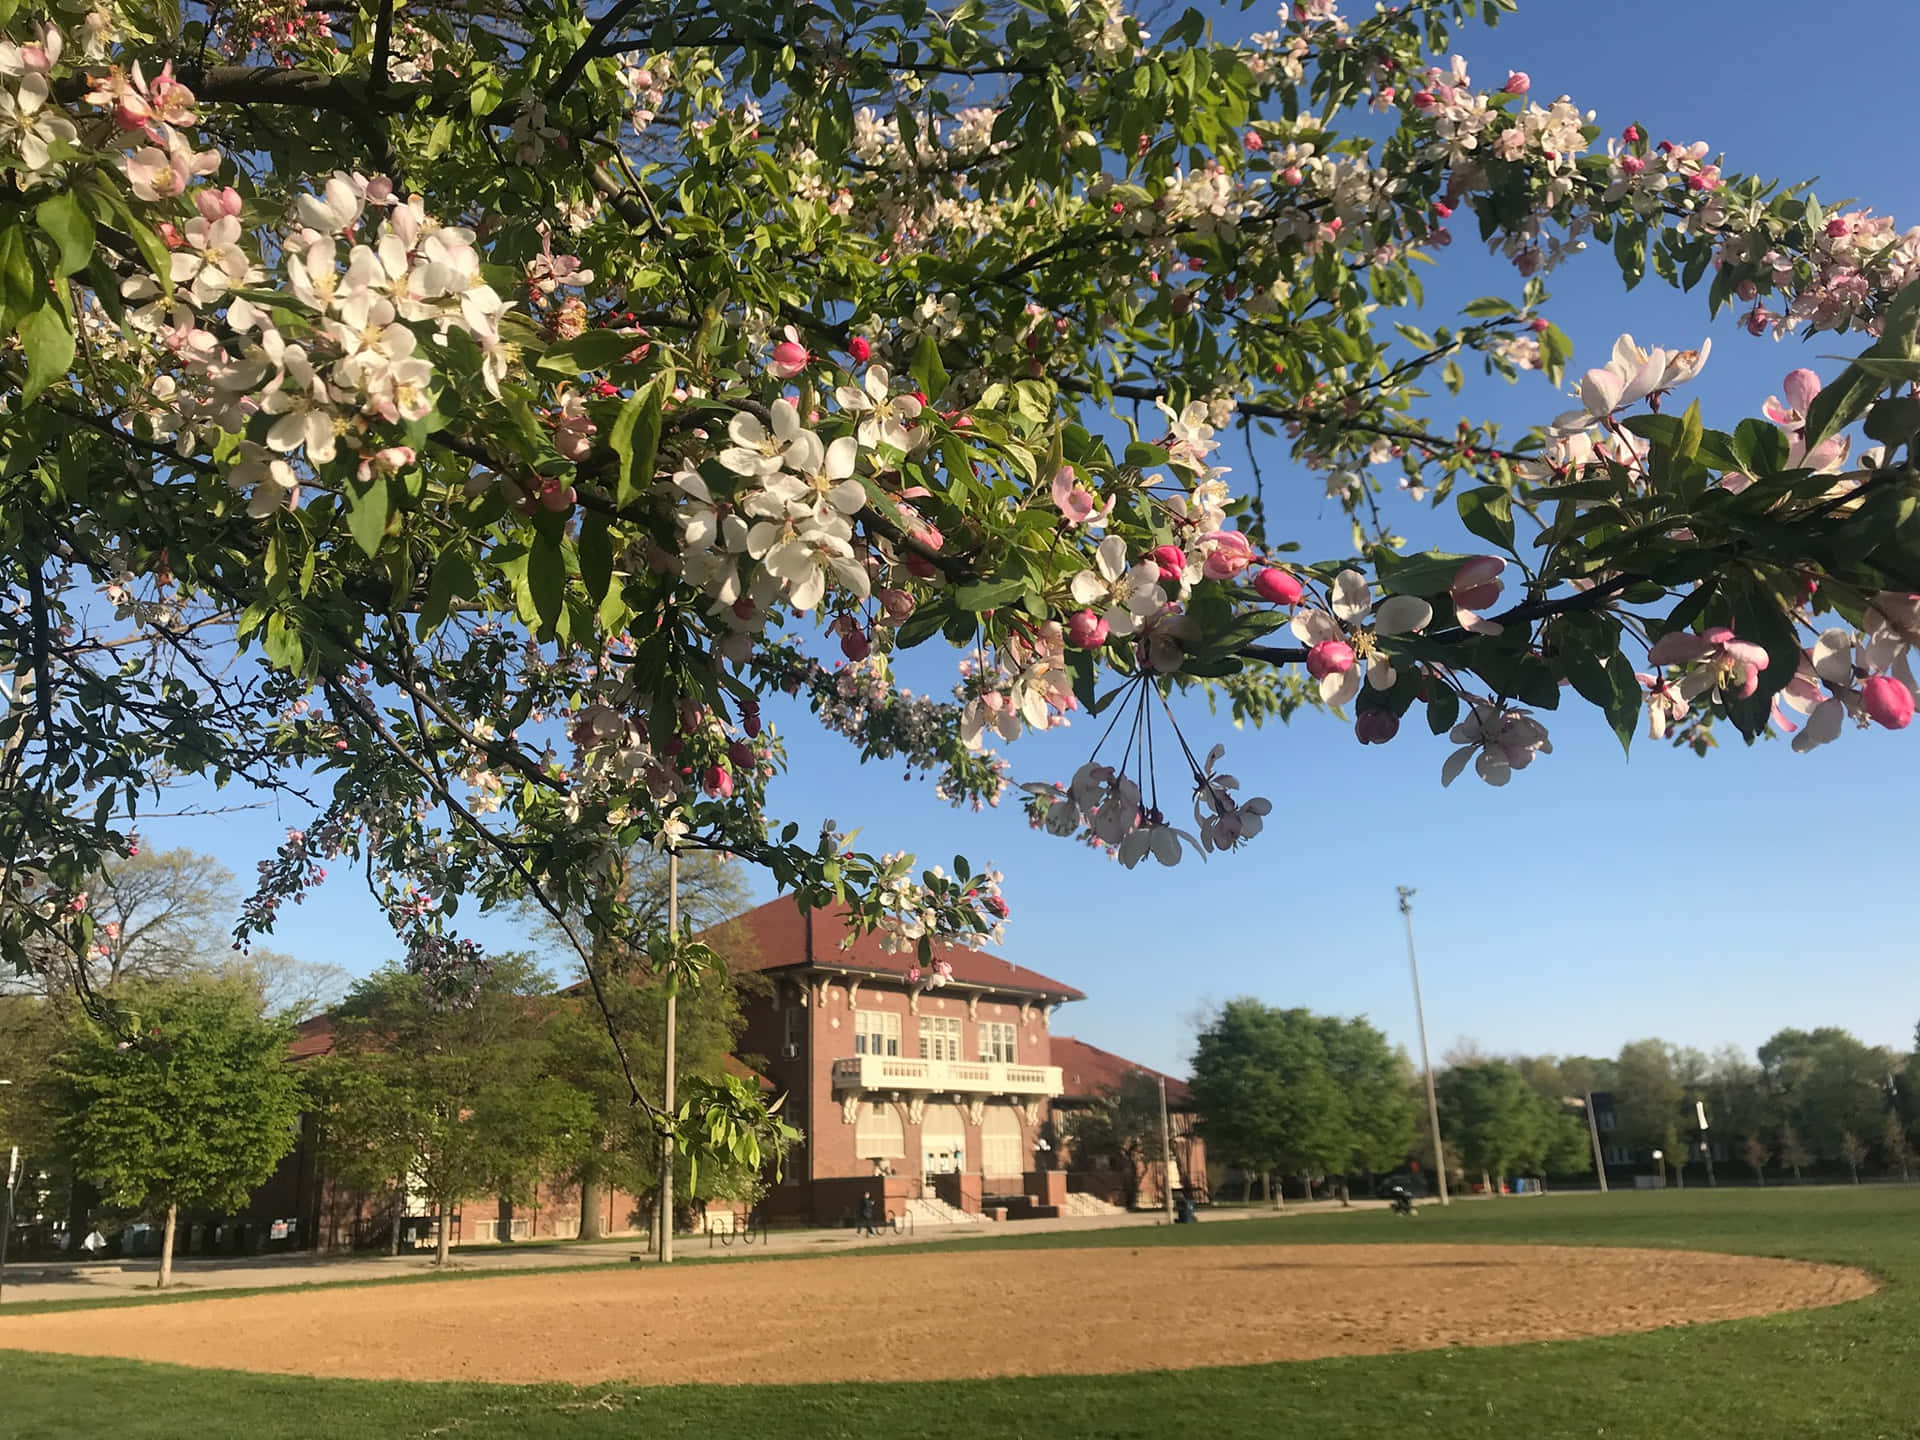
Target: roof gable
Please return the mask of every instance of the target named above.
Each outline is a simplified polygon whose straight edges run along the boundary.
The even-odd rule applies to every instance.
[[[1193,1108],[1192,1094],[1185,1081],[1141,1065],[1072,1037],[1056,1035],[1051,1040],[1051,1061],[1061,1068],[1064,1087],[1063,1100],[1087,1100],[1117,1087],[1127,1075],[1136,1073],[1165,1081],[1169,1108],[1185,1110]]]
[[[849,936],[845,907],[835,906],[802,912],[793,896],[782,896],[704,932],[700,938],[724,955],[734,970],[772,971],[807,966],[861,971],[905,980],[909,968],[917,963],[912,953],[888,953],[877,935]],[[951,963],[954,981],[971,987],[1030,993],[1061,1001],[1085,999],[1079,989],[986,952],[953,945],[935,945],[934,956]]]

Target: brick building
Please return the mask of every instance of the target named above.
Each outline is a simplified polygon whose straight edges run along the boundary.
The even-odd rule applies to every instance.
[[[849,937],[841,911],[801,911],[789,896],[751,910],[702,936],[737,972],[758,972],[767,983],[741,998],[745,1026],[729,1068],[786,1097],[784,1116],[805,1135],[760,1207],[770,1220],[832,1225],[854,1217],[865,1194],[883,1216],[914,1212],[922,1222],[1048,1215],[1124,1202],[1120,1175],[1074,1166],[1055,1107],[1086,1106],[1129,1073],[1156,1074],[1101,1049],[1051,1033],[1059,1006],[1085,997],[1078,989],[998,957],[958,946],[938,950],[952,976],[936,987],[908,983],[911,955],[888,953],[876,937]],[[348,1248],[387,1244],[395,1217],[388,1203],[347,1190],[320,1174],[305,1136],[240,1218],[271,1248]],[[464,1201],[452,1219],[454,1243],[573,1237],[581,1231],[581,1197],[575,1187],[542,1183],[530,1205],[514,1207],[487,1196]],[[1204,1148],[1194,1135],[1191,1099],[1183,1082],[1167,1077],[1179,1184],[1205,1185]],[[606,1234],[630,1232],[648,1223],[638,1198],[610,1192],[602,1224]],[[409,1196],[399,1223],[406,1243],[429,1244],[434,1226],[425,1196]],[[333,1025],[324,1015],[303,1025],[291,1054],[297,1060],[330,1052]],[[1141,1203],[1158,1203],[1165,1175],[1155,1163],[1139,1188]]]
[[[1106,1158],[1075,1155],[1067,1138],[1072,1114],[1101,1102],[1133,1075],[1164,1083],[1173,1163],[1172,1188],[1176,1198],[1184,1189],[1197,1204],[1210,1200],[1205,1141],[1197,1132],[1198,1111],[1187,1083],[1071,1037],[1057,1036],[1052,1039],[1052,1058],[1062,1071],[1063,1089],[1053,1104],[1054,1122],[1049,1139],[1067,1171],[1070,1192],[1090,1194],[1115,1205],[1159,1206],[1164,1203],[1169,1179],[1164,1160],[1138,1160],[1130,1177]],[[1157,1153],[1161,1146],[1150,1143],[1148,1150]]]
[[[856,1211],[862,1194],[870,1194],[893,1215],[919,1200],[971,1216],[1002,1208],[1012,1215],[1054,1213],[1065,1204],[1066,1176],[1043,1164],[1050,1103],[1063,1091],[1062,1071],[1052,1056],[1052,1022],[1058,1006],[1085,997],[1078,989],[1001,958],[961,947],[942,947],[936,954],[953,968],[949,981],[931,989],[907,982],[912,955],[888,953],[876,937],[851,938],[835,910],[802,911],[791,898],[781,898],[734,919],[705,938],[737,967],[758,970],[771,982],[767,994],[748,1002],[741,1052],[764,1061],[766,1077],[788,1097],[786,1114],[807,1136],[763,1205],[770,1216],[833,1224]]]

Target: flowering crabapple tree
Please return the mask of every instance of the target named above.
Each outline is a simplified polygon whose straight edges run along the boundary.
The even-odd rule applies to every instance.
[[[419,970],[456,996],[485,960],[455,927],[460,906],[540,905],[582,953],[640,937],[610,873],[637,844],[744,856],[809,907],[837,901],[940,978],[932,941],[997,936],[1008,911],[993,870],[931,868],[766,814],[766,783],[783,758],[761,700],[792,693],[859,750],[929,774],[954,803],[994,803],[1015,784],[1000,745],[1089,716],[1098,737],[1076,775],[1019,791],[1034,823],[1139,861],[1238,848],[1272,812],[1174,725],[1173,692],[1205,688],[1253,723],[1318,706],[1371,744],[1393,741],[1410,713],[1451,742],[1440,771],[1501,784],[1551,749],[1546,714],[1578,698],[1615,727],[1707,749],[1718,725],[1810,745],[1912,718],[1920,572],[1913,461],[1920,233],[1731,171],[1708,147],[1536,93],[1525,74],[1475,78],[1459,27],[1512,10],[1514,0],[1414,0],[1347,16],[1330,0],[1282,5],[1271,29],[1229,44],[1190,11],[1154,35],[1114,0],[1036,0],[1008,9],[907,0],[561,0],[516,8],[347,0],[0,0],[0,268],[4,610],[0,615],[0,941],[18,965],[46,940],[89,945],[88,877],[134,842],[143,794],[178,777],[245,785],[311,808],[262,871],[238,935],[250,939],[337,862],[362,869]],[[1601,365],[1574,368],[1544,282],[1583,249],[1740,311],[1752,332],[1852,335],[1852,365],[1794,372],[1759,416],[1718,431],[1678,398],[1709,352],[1621,341]],[[1417,273],[1457,240],[1510,261],[1514,290],[1436,322]],[[1541,424],[1523,436],[1432,413],[1474,370],[1540,387]],[[1301,556],[1289,530],[1330,495],[1353,517],[1346,554]],[[959,654],[952,696],[903,689],[898,658],[942,643]],[[1394,527],[1420,503],[1458,514],[1455,549],[1413,550]],[[1233,427],[1248,438],[1250,476],[1216,463]]]

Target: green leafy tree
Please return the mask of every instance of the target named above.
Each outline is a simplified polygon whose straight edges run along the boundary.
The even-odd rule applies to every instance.
[[[1308,1011],[1275,1009],[1250,998],[1228,1002],[1198,1034],[1191,1086],[1199,1111],[1201,1131],[1228,1161],[1250,1174],[1271,1175],[1324,1170],[1340,1162],[1344,1138],[1343,1101],[1328,1071],[1316,1020]]]
[[[1682,1080],[1676,1070],[1676,1049],[1663,1041],[1649,1038],[1624,1044],[1615,1062],[1615,1111],[1620,1141],[1635,1150],[1650,1151],[1658,1149],[1677,1160],[1676,1144],[1685,1096]]]
[[[1490,1189],[1540,1153],[1541,1102],[1517,1069],[1505,1060],[1490,1060],[1477,1064],[1452,1066],[1435,1078],[1443,1138],[1450,1163],[1467,1174],[1479,1173]]]
[[[581,1237],[600,1238],[606,1231],[608,1193],[617,1190],[645,1198],[659,1187],[662,1158],[658,1118],[652,1108],[634,1105],[628,1072],[656,1102],[661,1097],[667,990],[675,986],[676,1067],[685,1084],[719,1080],[742,1027],[741,990],[755,991],[763,983],[741,947],[751,943],[742,930],[723,923],[749,907],[745,868],[718,855],[695,853],[680,857],[678,908],[684,929],[703,933],[714,962],[683,978],[662,972],[646,939],[667,933],[667,857],[647,848],[629,854],[615,881],[638,943],[611,937],[596,944],[592,979],[582,969],[562,1000],[552,1033],[556,1070],[586,1097],[592,1113],[590,1134],[563,1176],[581,1189]],[[730,1175],[729,1161],[716,1153],[711,1175]],[[546,938],[564,941],[550,917],[541,929]],[[676,1180],[688,1179],[688,1157],[676,1161]],[[617,1037],[626,1061],[623,1069],[611,1037]],[[735,1190],[751,1189],[743,1177],[734,1176]],[[762,1138],[770,1141],[779,1131],[768,1128]]]
[[[1780,1031],[1759,1048],[1758,1058],[1780,1116],[1791,1122],[1813,1156],[1841,1160],[1843,1137],[1878,1134],[1886,1095],[1886,1082],[1896,1063],[1885,1049],[1868,1045],[1839,1027],[1823,1027],[1808,1031],[1789,1029]]]
[[[1757,1184],[1764,1189],[1765,1183],[1764,1167],[1771,1157],[1771,1152],[1763,1139],[1756,1134],[1749,1134],[1744,1142],[1743,1157],[1754,1173]]]
[[[1089,1106],[1073,1110],[1066,1118],[1063,1132],[1077,1166],[1103,1157],[1123,1178],[1127,1208],[1136,1207],[1147,1167],[1164,1159],[1159,1086],[1154,1077],[1135,1070],[1099,1094]]]
[[[439,1003],[422,978],[391,965],[356,985],[336,1017],[336,1056],[362,1073],[354,1084],[331,1090],[330,1128],[335,1146],[364,1146],[369,1155],[407,1157],[404,1187],[418,1186],[438,1215],[437,1261],[445,1264],[451,1243],[451,1217],[463,1201],[490,1194],[506,1206],[526,1200],[542,1176],[576,1163],[594,1127],[591,1102],[557,1071],[551,1031],[557,1007],[550,978],[522,954],[498,957],[466,1004]]]
[[[199,979],[180,982],[130,984],[118,993],[107,1020],[76,1010],[56,1063],[66,1101],[58,1132],[77,1169],[114,1205],[165,1217],[159,1285],[170,1283],[177,1213],[183,1208],[235,1209],[267,1178],[296,1141],[301,1088],[287,1057],[291,1027],[259,1015],[250,989],[230,981]]]
[[[1405,1054],[1389,1044],[1384,1034],[1363,1018],[1320,1017],[1318,1028],[1328,1075],[1342,1102],[1336,1112],[1340,1133],[1333,1169],[1339,1174],[1343,1200],[1347,1193],[1347,1173],[1389,1171],[1407,1159],[1413,1145],[1416,1113],[1412,1068]]]

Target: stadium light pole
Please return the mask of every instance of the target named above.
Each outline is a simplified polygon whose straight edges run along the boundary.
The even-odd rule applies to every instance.
[[[1416,891],[1410,887],[1398,886],[1399,909],[1404,919],[1422,1055],[1422,1059],[1440,1202],[1445,1206],[1450,1205],[1435,1083],[1430,1058],[1411,919],[1411,900]]]
[[[673,1125],[676,1114],[676,1056],[677,974],[669,977],[666,1001],[664,1049],[664,1104],[668,1127],[662,1139],[663,1170],[661,1184],[659,1261],[664,1264],[673,1262],[673,1173],[675,1149]],[[678,940],[678,852],[670,848],[668,852],[668,927],[670,939]]]
[[[1159,1076],[1158,1081],[1158,1092],[1163,1158],[1163,1173],[1162,1184],[1165,1216],[1169,1224],[1174,1223],[1175,1213],[1173,1190],[1173,1177],[1174,1165],[1166,1090],[1165,1076]]]
[[[1586,1113],[1600,1191],[1607,1194],[1609,1189],[1606,1175],[1604,1156],[1597,1125],[1597,1119],[1592,1092],[1587,1090],[1584,1100],[1579,1102]]]

